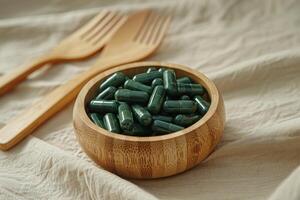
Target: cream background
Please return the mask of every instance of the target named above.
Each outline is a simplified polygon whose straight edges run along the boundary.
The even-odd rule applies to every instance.
[[[300,74],[300,1],[292,0],[218,0],[198,0],[181,1],[165,0],[129,1],[113,0],[109,1],[53,0],[46,1],[30,0],[26,1],[8,0],[0,0],[0,74],[8,73],[30,59],[42,54],[103,8],[119,9],[126,12],[147,7],[173,13],[174,18],[171,29],[158,52],[148,60],[160,60],[187,65],[200,70],[215,82],[224,96],[227,119],[224,137],[218,148],[204,163],[185,173],[173,177],[149,181],[133,180],[125,180],[98,168],[87,158],[76,142],[72,127],[72,104],[35,131],[33,135],[9,152],[0,152],[0,199],[172,199],[277,199],[296,200],[300,199]],[[51,90],[76,74],[86,69],[94,60],[80,63],[69,63],[45,69],[35,74],[11,93],[0,98],[0,127]]]

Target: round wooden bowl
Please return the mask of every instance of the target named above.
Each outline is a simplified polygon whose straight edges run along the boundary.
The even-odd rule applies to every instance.
[[[223,100],[214,83],[201,73],[181,65],[161,62],[140,62],[119,66],[104,72],[94,78],[87,83],[81,91],[76,100],[73,115],[73,120],[76,136],[82,148],[88,156],[105,169],[109,171],[124,177],[147,179],[170,176],[187,170],[198,164],[208,156],[214,149],[219,142],[223,133],[225,120],[224,104]],[[175,70],[177,77],[186,76],[190,77],[196,82],[202,84],[207,90],[211,100],[211,105],[208,111],[203,118],[191,126],[181,131],[165,135],[146,137],[138,137],[112,133],[95,125],[89,118],[86,111],[86,105],[94,96],[99,83],[114,72],[121,71],[129,76],[143,72],[150,66],[171,68]]]

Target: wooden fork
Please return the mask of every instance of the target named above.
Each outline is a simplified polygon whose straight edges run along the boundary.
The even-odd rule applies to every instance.
[[[19,114],[19,116],[13,119],[5,126],[0,131],[0,149],[7,150],[12,147],[32,132],[39,126],[48,119],[63,108],[75,98],[84,84],[94,76],[114,66],[139,60],[144,58],[154,52],[161,42],[170,22],[170,18],[166,16],[161,16],[149,11],[142,11],[128,17],[128,19],[116,33],[111,40],[103,50],[100,59],[87,71],[77,76],[61,86],[57,88],[43,98],[23,113]]]
[[[82,60],[88,57],[93,55],[100,50],[116,31],[125,21],[127,17],[119,15],[115,12],[111,11],[102,11],[85,25],[81,28],[62,41],[53,49],[47,54],[39,58],[33,62],[28,65],[19,68],[15,70],[9,74],[5,75],[0,78],[0,95],[4,94],[15,87],[19,83],[26,79],[31,73],[39,69],[44,65],[48,63],[55,63],[68,61],[75,60]]]

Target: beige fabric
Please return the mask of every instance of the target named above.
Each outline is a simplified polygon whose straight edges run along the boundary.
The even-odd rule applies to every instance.
[[[72,104],[50,120],[16,148],[8,152],[0,152],[0,199],[171,199],[245,199],[296,200],[300,199],[300,88],[300,1],[292,0],[239,1],[235,0],[204,0],[174,1],[148,0],[124,1],[118,0],[110,1],[50,0],[45,2],[32,0],[24,1],[11,0],[0,2],[0,73],[8,73],[28,60],[42,54],[104,7],[128,11],[148,7],[173,13],[174,17],[172,27],[157,54],[148,60],[160,60],[187,65],[200,70],[215,82],[224,96],[227,119],[224,137],[218,148],[205,162],[191,170],[177,176],[149,181],[135,180],[124,180],[95,166],[81,150],[75,139],[72,127]],[[71,63],[45,69],[35,74],[13,92],[0,98],[0,127],[45,94],[77,73],[87,69],[93,60],[80,63]]]

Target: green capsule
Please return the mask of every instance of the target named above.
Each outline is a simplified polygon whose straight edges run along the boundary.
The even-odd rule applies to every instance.
[[[152,87],[146,85],[139,82],[138,82],[131,80],[127,80],[124,84],[124,88],[127,89],[139,91],[143,91],[149,93],[147,94],[151,94],[152,90]]]
[[[184,95],[179,98],[181,100],[190,100],[190,97],[188,95]]]
[[[158,115],[153,115],[152,118],[154,120],[158,120],[168,122],[172,122],[173,120],[174,119],[170,116]]]
[[[154,114],[158,114],[160,111],[165,98],[165,91],[163,87],[164,86],[158,85],[160,86],[156,86],[153,91],[148,103],[147,108],[150,112],[150,113]]]
[[[146,72],[148,73],[153,71],[157,71],[158,70],[154,67],[149,67],[151,68],[148,68]]]
[[[153,80],[151,84],[151,87],[154,88],[155,88],[155,86],[159,85],[163,85],[163,80],[161,78],[157,78]]]
[[[151,124],[152,120],[152,117],[150,113],[143,107],[139,105],[135,104],[136,105],[132,105],[132,110],[135,117],[141,125],[147,126]]]
[[[187,94],[192,96],[196,95],[200,95],[204,94],[205,91],[203,87],[199,84],[193,84],[179,83],[181,84],[177,84],[177,88],[178,94]]]
[[[164,102],[163,109],[165,112],[170,113],[186,114],[190,114],[194,113],[197,109],[197,105],[195,101],[189,100],[168,100]]]
[[[155,131],[161,132],[168,133],[176,132],[184,129],[184,127],[176,125],[176,124],[166,122],[158,120],[155,120],[152,125],[152,130]]]
[[[134,121],[130,106],[126,103],[122,102],[120,102],[120,104],[118,108],[118,114],[120,125],[122,130],[130,130],[132,128]]]
[[[145,127],[141,125],[138,123],[134,123],[132,129],[130,130],[126,130],[125,133],[126,135],[137,136],[152,136],[152,131],[149,127]]]
[[[108,100],[113,99],[114,95],[114,94],[117,90],[117,88],[115,87],[111,86],[107,88],[100,93],[95,99],[98,100]]]
[[[170,133],[170,131],[163,128],[159,126],[154,126],[154,123],[152,123],[151,128],[152,132],[153,130],[153,135],[162,135]],[[159,120],[154,120],[157,121],[161,121]],[[170,122],[165,122],[168,123]]]
[[[122,132],[121,131],[120,129],[118,120],[115,114],[111,113],[106,113],[108,114],[105,114],[103,119],[104,123],[105,129],[111,132],[118,133]]]
[[[114,100],[92,100],[89,104],[88,106],[89,110],[100,113],[108,113],[106,112],[117,113],[118,111],[118,102]]]
[[[189,116],[180,114],[175,117],[173,122],[178,125],[185,127],[189,126],[193,124],[198,121],[201,117],[200,115],[195,115]]]
[[[117,87],[116,88],[124,83],[126,79],[126,76],[121,72],[117,72],[115,73],[109,77],[100,85],[99,90],[102,91],[111,86]]]
[[[196,102],[198,107],[198,111],[202,116],[208,112],[210,105],[210,103],[204,100],[201,96],[198,95],[194,97],[194,99]]]
[[[106,127],[104,125],[104,123],[101,115],[97,113],[92,113],[89,115],[91,120],[97,125],[102,128]]]
[[[182,77],[177,79],[177,84],[181,83],[185,83],[190,84],[192,83],[192,80],[188,77]]]
[[[133,78],[134,81],[140,82],[145,84],[149,84],[156,78],[162,78],[162,73],[158,71],[154,71],[147,73],[143,73],[135,75]]]
[[[163,72],[163,79],[164,87],[168,95],[175,96],[177,93],[177,89],[176,76],[174,71],[168,69]]]
[[[159,70],[158,71],[163,73],[166,69],[167,68],[159,68]]]
[[[147,103],[149,98],[149,97],[148,93],[141,91],[137,91],[125,89],[118,89],[115,94],[115,99],[119,101],[134,103]]]

